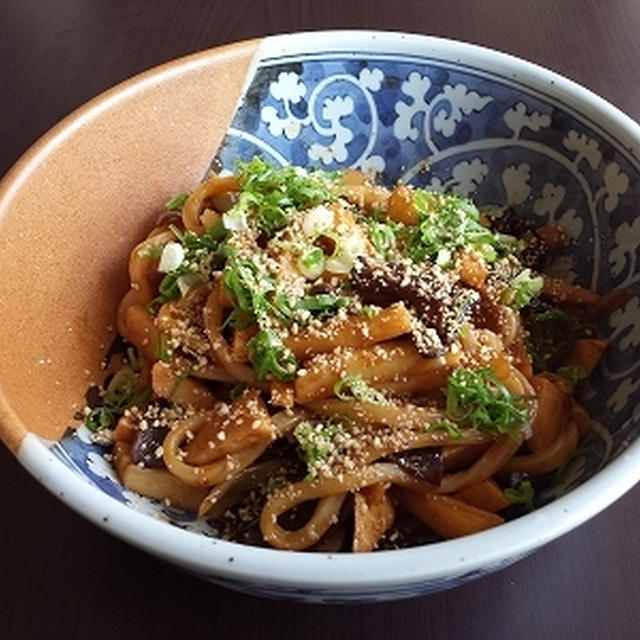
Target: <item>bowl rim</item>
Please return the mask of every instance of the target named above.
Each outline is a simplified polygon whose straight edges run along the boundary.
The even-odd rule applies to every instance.
[[[445,579],[484,569],[527,553],[573,529],[606,508],[640,480],[640,438],[633,443],[593,477],[564,496],[534,512],[490,530],[462,538],[404,549],[363,554],[351,554],[287,552],[223,541],[184,530],[131,509],[84,481],[57,459],[42,440],[27,431],[12,410],[0,388],[0,434],[25,468],[46,488],[81,515],[116,536],[144,550],[203,575],[238,582],[257,582],[271,588],[288,587],[318,593],[372,592]],[[452,61],[473,58],[479,65],[489,63],[536,92],[544,87],[553,98],[570,97],[582,119],[588,118],[595,126],[602,117],[607,121],[607,131],[628,141],[627,149],[636,164],[639,160],[640,126],[619,109],[586,88],[546,68],[511,55],[470,43],[431,36],[390,31],[332,30],[277,35],[209,49],[164,63],[125,80],[76,109],[34,143],[0,181],[0,210],[24,180],[31,167],[43,160],[70,133],[127,96],[165,78],[208,63],[234,46],[258,46],[248,75],[249,79],[258,61],[285,48],[312,51],[321,43],[330,43],[329,49],[344,53],[353,51],[355,43],[370,47],[370,51],[413,51],[416,58],[437,51]],[[21,436],[16,443],[16,428]]]
[[[607,508],[640,480],[640,472],[637,462],[640,455],[640,439],[636,441],[617,458],[587,481],[567,494],[537,510],[489,530],[455,539],[405,549],[378,551],[364,554],[344,553],[297,552],[258,547],[225,541],[187,530],[137,511],[109,496],[64,465],[37,436],[30,434],[23,441],[17,456],[22,465],[50,492],[82,516],[115,536],[145,551],[203,576],[231,582],[253,582],[257,579],[267,586],[305,590],[315,593],[365,593],[449,579],[499,566],[504,562],[516,560],[570,531]]]

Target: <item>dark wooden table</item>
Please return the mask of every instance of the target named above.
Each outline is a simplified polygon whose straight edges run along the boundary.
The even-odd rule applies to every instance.
[[[600,640],[640,638],[640,486],[595,519],[519,563],[492,576],[445,593],[395,603],[347,607],[310,606],[250,598],[208,584],[177,571],[116,540],[81,519],[39,487],[0,444],[0,637],[4,639],[147,638],[350,638],[374,640],[434,638],[517,639],[596,638]],[[0,7],[0,176],[50,126],[88,99],[126,77],[180,55],[240,39],[293,30],[333,28],[370,28],[414,31],[471,41],[512,53],[552,68],[591,88],[640,121],[640,2],[636,0],[271,0],[55,0],[1,0]]]

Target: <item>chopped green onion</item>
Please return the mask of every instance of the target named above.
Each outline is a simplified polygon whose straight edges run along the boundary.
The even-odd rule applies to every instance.
[[[95,432],[105,429],[113,429],[117,422],[117,418],[112,410],[104,406],[92,409],[85,419],[85,425],[90,431]]]
[[[185,251],[183,245],[178,242],[171,241],[164,245],[157,269],[162,273],[169,273],[177,270],[183,262],[185,258]]]
[[[148,246],[138,251],[137,256],[142,259],[159,258],[162,254],[164,247],[161,245],[157,245],[155,246]]]
[[[445,418],[433,424],[428,425],[425,427],[425,431],[437,431],[441,430],[446,432],[449,437],[458,439],[462,437],[462,432],[459,426],[452,421]]]
[[[390,222],[383,222],[368,218],[367,223],[369,234],[369,238],[377,252],[386,257],[396,249],[396,227]]]
[[[574,383],[574,384],[587,377],[587,373],[581,366],[577,365],[566,365],[558,368],[556,373]]]
[[[226,215],[230,216],[245,215],[249,225],[254,225],[270,237],[287,225],[295,211],[303,210],[322,203],[336,199],[330,188],[336,182],[338,175],[319,171],[307,172],[291,166],[275,168],[257,156],[248,162],[238,162],[238,179],[242,189],[236,203]]]
[[[380,313],[380,307],[373,305],[363,305],[362,310],[362,314],[369,319],[374,317]]]
[[[524,269],[510,282],[507,288],[503,293],[501,299],[501,303],[511,306],[514,310],[519,310],[529,304],[533,298],[537,297],[543,288],[544,282],[541,276],[533,276],[530,269]]]
[[[324,253],[320,247],[314,247],[307,248],[298,258],[297,265],[299,270],[307,279],[314,280],[321,276],[324,270],[324,266],[325,260]]]
[[[331,294],[320,293],[306,296],[297,301],[296,305],[296,309],[302,309],[308,311],[313,315],[321,319],[326,316],[336,313],[340,309],[348,304],[348,299],[343,296],[335,296]]]
[[[247,388],[247,383],[238,383],[231,388],[229,392],[229,397],[230,401],[232,401],[239,397]]]
[[[443,248],[438,251],[435,258],[435,263],[442,268],[446,268],[452,266],[453,260],[451,249]]]
[[[534,509],[533,500],[535,496],[535,492],[530,481],[524,480],[519,483],[515,488],[509,488],[504,490],[505,497],[513,504],[521,504],[525,506],[530,510]]]
[[[164,299],[164,301],[175,299],[180,297],[180,289],[178,283],[179,273],[173,272],[164,276],[159,285],[158,290],[160,294]]]
[[[222,282],[224,287],[231,297],[235,307],[251,318],[259,319],[268,313],[269,305],[267,295],[275,290],[275,281],[269,276],[260,270],[254,262],[248,259],[229,258],[223,271]]]
[[[505,254],[515,246],[515,239],[495,232],[481,224],[479,211],[470,200],[458,196],[420,189],[416,189],[414,195],[414,203],[419,219],[418,224],[405,227],[402,234],[406,254],[416,263],[426,259],[437,260],[444,266],[450,266],[449,256],[458,249],[471,248],[478,250],[489,263],[496,259],[499,253]]]
[[[557,307],[549,307],[541,312],[523,313],[523,320],[528,336],[525,343],[528,351],[532,358],[535,373],[548,370],[553,371],[563,366],[573,349],[577,339],[594,336],[596,332],[594,327],[579,322]]]
[[[297,362],[292,351],[286,347],[273,331],[262,329],[249,341],[249,359],[253,367],[257,381],[264,381],[269,374],[279,380],[286,381],[293,380],[297,367]]]
[[[249,228],[246,211],[239,209],[232,209],[222,214],[222,221],[225,229],[232,231],[237,231],[244,230]]]
[[[155,316],[157,315],[162,305],[167,302],[167,298],[163,295],[159,295],[154,298],[149,302],[145,305],[145,309],[150,315]]]
[[[120,408],[128,404],[134,395],[137,381],[137,376],[130,367],[121,367],[112,377],[104,393],[105,403],[115,408]]]
[[[118,420],[125,410],[135,406],[139,406],[148,402],[152,391],[149,387],[138,388],[138,377],[131,367],[125,365],[113,375],[104,392],[103,397],[104,402],[101,406],[95,407],[91,410],[85,420],[85,425],[92,431],[97,431],[103,429],[111,429],[115,427]]]
[[[335,447],[334,441],[336,436],[344,434],[345,430],[342,424],[329,421],[315,424],[309,421],[302,421],[294,428],[294,436],[298,443],[297,453],[307,466],[307,479],[312,480],[317,477],[319,468],[329,457]]]
[[[528,398],[512,394],[502,382],[498,380],[490,368],[469,369],[461,368],[454,371],[447,379],[446,396],[446,417],[457,424],[472,427],[489,433],[496,437],[508,433],[526,424],[530,416],[530,409]]]
[[[170,199],[165,203],[165,209],[169,211],[181,211],[187,199],[189,198],[190,194],[186,192],[183,192],[176,195]]]
[[[370,386],[361,375],[356,374],[354,375],[347,375],[336,382],[333,387],[334,395],[343,401],[356,400],[373,404],[385,404],[387,400],[384,394],[378,390]]]
[[[491,263],[495,262],[498,258],[498,254],[495,248],[491,244],[485,243],[480,243],[475,246],[475,250],[483,257],[486,262]]]
[[[158,332],[156,347],[156,355],[157,359],[163,362],[171,362],[172,358],[172,354],[173,350],[171,344],[170,337],[167,333],[163,331]]]
[[[208,280],[212,271],[220,267],[226,258],[226,247],[224,243],[228,234],[220,221],[210,227],[201,235],[188,231],[183,231],[174,225],[169,227],[179,242],[169,242],[162,249],[161,258],[158,270],[167,274],[163,278],[158,288],[159,295],[148,305],[147,310],[152,314],[157,313],[157,308],[166,301],[178,298],[186,293],[193,284]]]

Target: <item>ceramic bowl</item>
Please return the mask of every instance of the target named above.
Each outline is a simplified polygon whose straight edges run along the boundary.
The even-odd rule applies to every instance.
[[[449,587],[502,567],[594,516],[632,486],[640,476],[638,388],[640,384],[639,220],[640,127],[605,101],[567,79],[516,58],[463,43],[413,35],[367,32],[338,32],[279,36],[204,52],[170,63],[125,82],[79,109],[34,145],[4,179],[0,188],[0,435],[19,460],[43,485],[84,516],[123,540],[208,579],[248,593],[329,602],[384,600],[418,595]],[[400,179],[468,195],[482,204],[508,204],[541,223],[553,219],[564,226],[572,242],[548,269],[601,292],[617,286],[631,287],[636,295],[611,315],[607,329],[614,343],[581,395],[599,426],[547,491],[549,504],[521,518],[477,535],[416,548],[359,555],[287,552],[243,546],[212,538],[201,524],[124,490],[84,429],[66,432],[89,384],[100,379],[99,360],[113,337],[114,309],[127,286],[126,263],[131,246],[146,233],[168,196],[191,187],[211,165],[232,169],[236,160],[259,153],[273,162],[332,168],[348,165],[377,171],[387,183]]]

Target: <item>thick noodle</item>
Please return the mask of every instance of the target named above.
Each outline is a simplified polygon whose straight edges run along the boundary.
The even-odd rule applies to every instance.
[[[268,499],[260,517],[260,526],[264,538],[276,548],[300,550],[312,545],[324,534],[330,525],[338,520],[338,513],[346,492],[356,490],[378,483],[391,483],[410,488],[433,491],[435,486],[416,479],[392,463],[377,463],[366,467],[357,473],[336,477],[324,477],[312,482],[304,480],[290,485],[274,494]],[[296,531],[287,531],[278,522],[278,517],[304,502],[317,499],[319,503],[310,521]]]
[[[203,312],[205,329],[210,341],[212,349],[219,363],[224,369],[235,381],[240,382],[255,384],[255,377],[251,367],[236,361],[232,349],[226,340],[222,332],[224,310],[220,302],[221,295],[220,290],[222,283],[218,281],[207,298]]]

